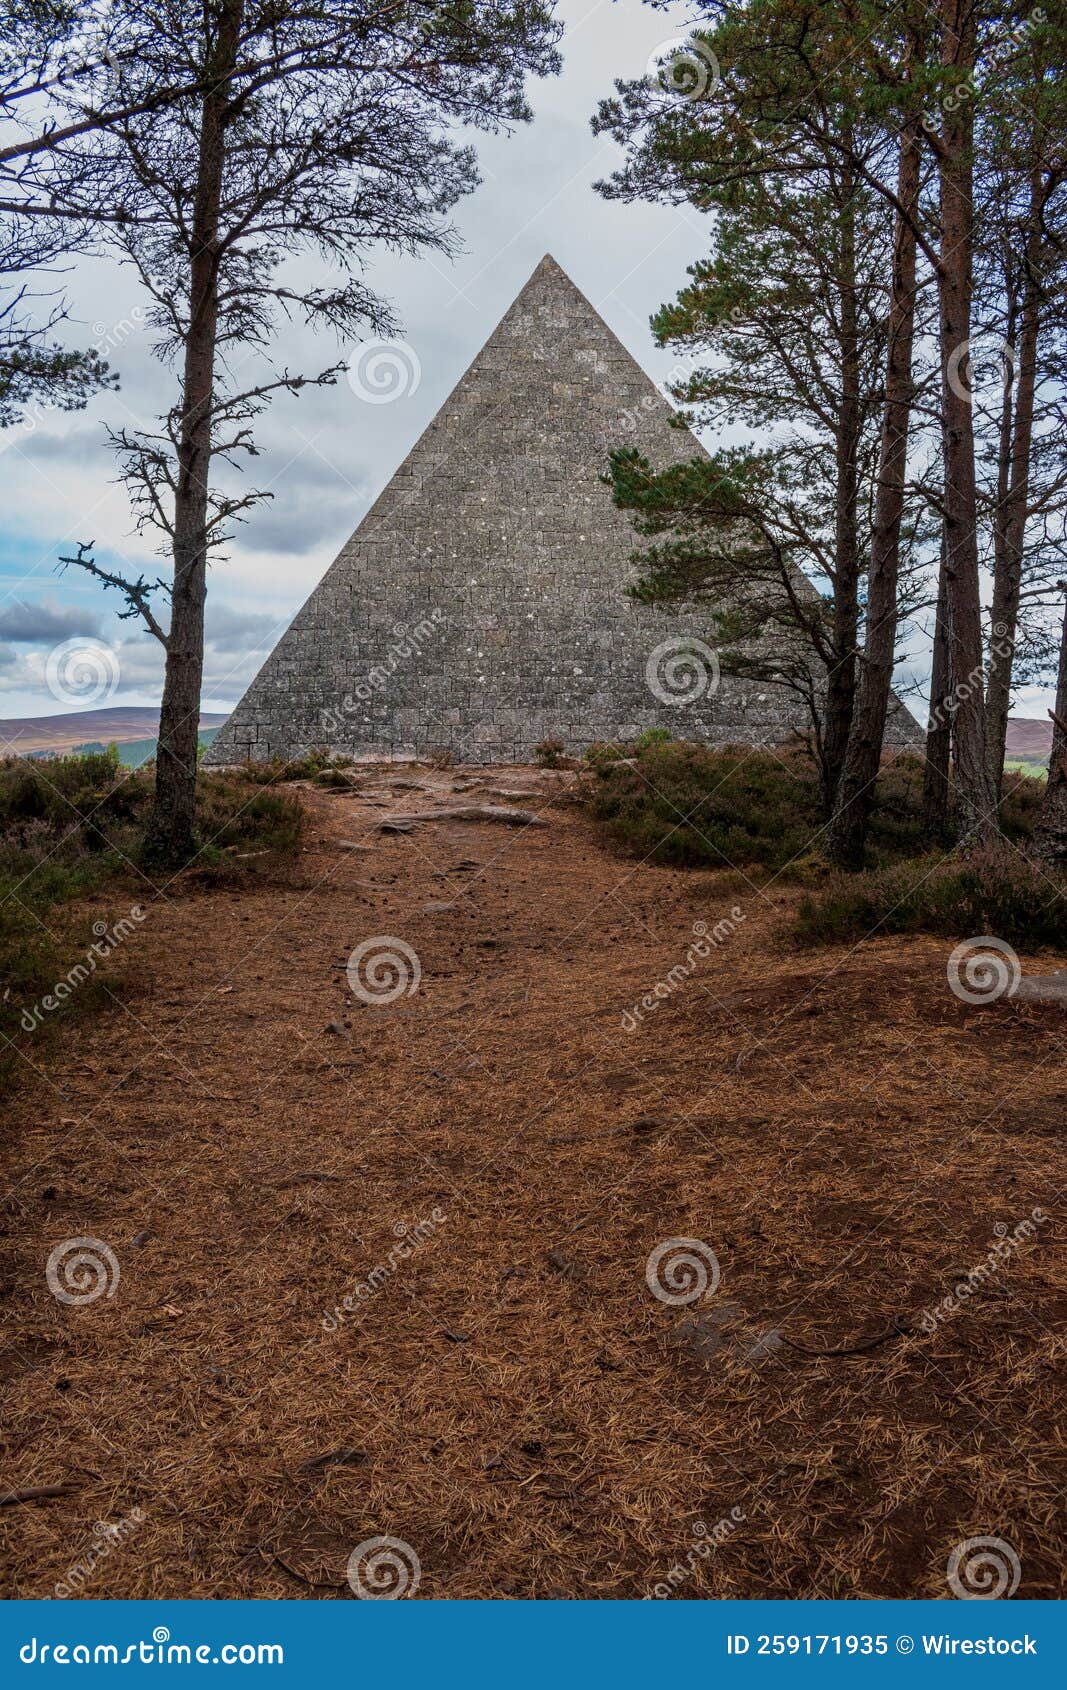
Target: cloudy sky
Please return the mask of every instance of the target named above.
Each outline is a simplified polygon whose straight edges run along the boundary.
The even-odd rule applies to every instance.
[[[417,385],[388,405],[366,403],[348,383],[280,400],[258,426],[254,485],[271,490],[273,501],[256,509],[210,577],[204,708],[229,710],[353,528],[455,383],[545,252],[556,257],[654,379],[664,380],[671,359],[651,345],[648,317],[683,281],[685,267],[707,248],[707,226],[691,209],[610,205],[593,192],[593,183],[613,169],[617,149],[590,133],[589,116],[617,76],[643,75],[651,57],[683,29],[685,10],[653,10],[636,0],[562,0],[564,72],[530,89],[536,121],[509,137],[477,138],[484,184],[453,217],[465,249],[455,261],[379,258],[367,270],[371,283],[395,305]],[[150,541],[137,538],[104,434],[103,422],[142,424],[171,403],[173,377],[154,360],[142,320],[144,300],[131,273],[108,261],[81,262],[65,277],[75,319],[69,339],[96,342],[121,375],[121,393],[102,396],[76,416],[39,413],[24,427],[0,432],[0,497],[5,515],[0,543],[0,717],[53,713],[79,707],[67,690],[63,657],[72,642],[99,641],[107,696],[90,697],[88,704],[156,704],[161,682],[161,650],[135,623],[117,619],[119,600],[74,570],[58,571],[58,558],[80,541],[93,541],[100,562],[152,577],[161,571]],[[283,359],[291,369],[315,370],[336,361],[333,341],[287,329]],[[1042,694],[1026,688],[1015,705],[1025,714],[1039,714]]]

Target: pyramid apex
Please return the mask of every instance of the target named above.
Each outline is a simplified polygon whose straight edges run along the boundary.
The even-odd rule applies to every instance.
[[[587,314],[602,322],[600,315],[582,288],[567,272],[552,253],[546,251],[515,296],[505,316],[505,322],[514,314],[521,316],[532,309],[539,310],[548,300],[581,315]]]
[[[537,265],[529,278],[530,283],[539,278],[560,277],[576,286],[561,265],[551,253],[546,252]]]

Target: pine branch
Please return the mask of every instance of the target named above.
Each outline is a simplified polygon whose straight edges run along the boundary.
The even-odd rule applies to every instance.
[[[150,584],[142,575],[135,583],[108,571],[94,561],[91,555],[96,542],[78,542],[78,556],[61,556],[59,562],[62,567],[73,565],[82,569],[102,583],[105,589],[116,589],[126,598],[128,609],[118,613],[121,619],[128,619],[139,615],[155,638],[167,649],[168,638],[150,608],[149,597],[156,590],[168,591],[166,584],[160,580]]]

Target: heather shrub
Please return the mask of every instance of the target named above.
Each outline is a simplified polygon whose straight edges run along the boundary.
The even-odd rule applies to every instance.
[[[963,856],[918,858],[880,870],[856,875],[836,874],[803,896],[795,916],[797,938],[806,943],[853,941],[874,935],[925,932],[960,938],[989,934],[1026,950],[1067,947],[1067,880],[1057,884],[1009,846]]]

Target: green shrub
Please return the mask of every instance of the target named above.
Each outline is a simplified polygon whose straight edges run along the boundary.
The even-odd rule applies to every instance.
[[[591,812],[617,847],[640,856],[681,866],[761,867],[800,879],[822,878],[830,871],[823,856],[825,830],[815,769],[807,752],[795,743],[772,751],[740,747],[710,748],[694,743],[645,738],[629,746],[594,745],[587,752],[586,798]],[[873,869],[923,855],[929,848],[922,831],[923,759],[913,754],[901,754],[885,762],[878,780],[868,846],[868,864]],[[1018,775],[1007,777],[1002,819],[1006,837],[1017,844],[1029,836],[1044,794],[1043,784]]]
[[[589,806],[612,840],[627,851],[665,863],[714,867],[760,865],[776,869],[807,854],[819,829],[818,795],[814,780],[795,755],[781,756],[735,747],[712,751],[693,743],[655,741],[643,748],[627,747],[625,756],[597,755],[591,764]]]
[[[125,867],[121,840],[128,844],[128,793],[120,799],[108,789],[118,764],[102,753],[59,759],[42,764],[9,758],[0,763],[0,1030],[3,1040],[0,1062],[0,1093],[31,1070],[18,1054],[27,1040],[20,1021],[83,957],[93,937],[91,912],[84,905]],[[69,1015],[96,1007],[106,996],[101,979],[93,975],[33,1032],[32,1049],[22,1052],[36,1069],[44,1047]],[[73,916],[65,907],[77,901],[80,907]]]
[[[601,767],[628,757],[629,747],[615,742],[596,741],[591,743],[583,753],[584,761],[592,767]]]
[[[1059,886],[1012,849],[1003,847],[957,858],[923,857],[880,870],[856,875],[834,874],[818,890],[805,893],[795,915],[797,938],[810,944],[850,941],[873,935],[925,932],[960,938],[989,934],[1026,949],[1067,946],[1067,880]]]
[[[124,864],[137,861],[153,794],[152,773],[122,766],[112,751],[39,762],[13,758],[0,761],[0,871],[21,880],[29,876],[37,888],[53,880],[52,902],[83,894]],[[197,786],[198,833],[206,852],[254,846],[284,856],[293,855],[303,842],[303,812],[297,795],[264,791],[259,771],[201,771]]]
[[[1005,773],[1001,811],[1001,824],[1006,837],[1015,842],[1027,840],[1033,831],[1047,791],[1047,777],[1045,773],[1027,775],[1016,770]]]
[[[195,874],[212,879],[248,872],[245,863],[261,864],[263,855],[277,859],[292,858],[301,848],[305,833],[306,813],[297,795],[250,786],[243,773],[220,772],[201,780],[198,789],[198,830],[203,845],[190,870]],[[243,858],[241,852],[257,853],[256,858]]]

